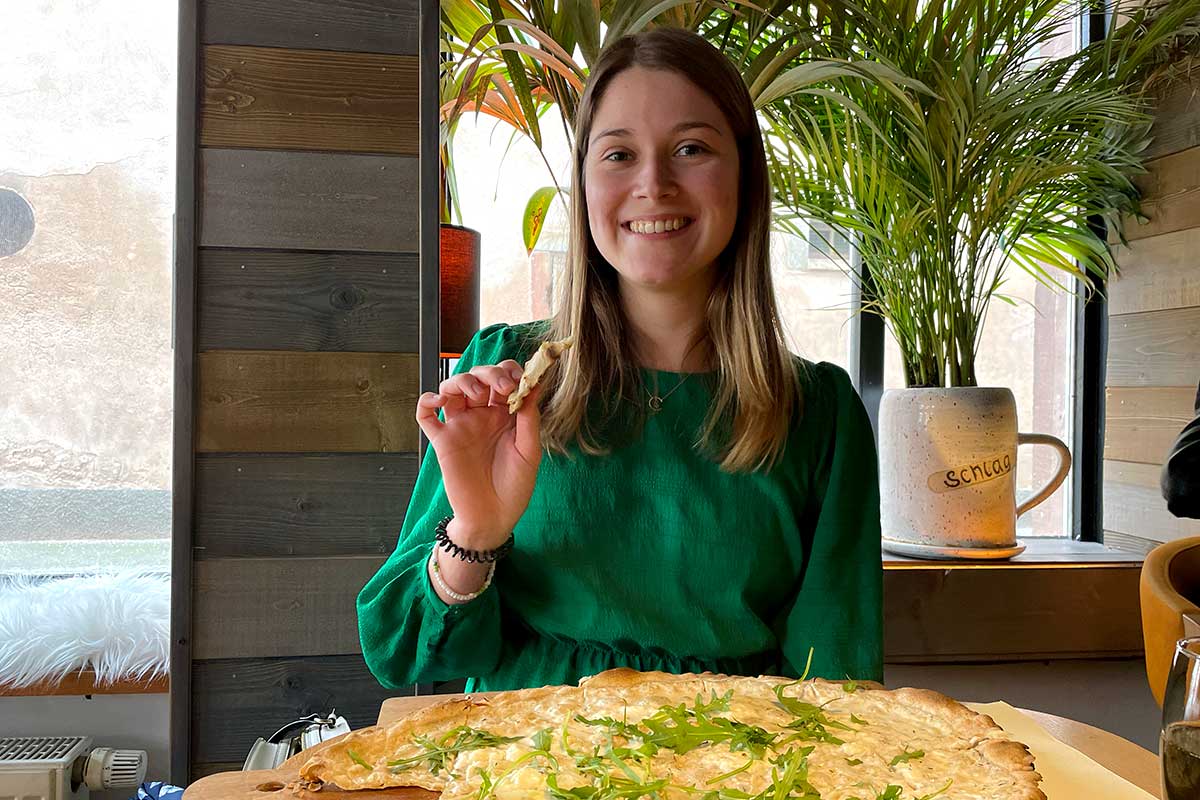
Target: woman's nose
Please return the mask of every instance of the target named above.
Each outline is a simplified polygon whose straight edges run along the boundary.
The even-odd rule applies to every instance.
[[[673,195],[677,190],[677,184],[670,159],[656,156],[652,156],[643,160],[637,175],[636,192],[637,196],[642,197],[656,198]]]

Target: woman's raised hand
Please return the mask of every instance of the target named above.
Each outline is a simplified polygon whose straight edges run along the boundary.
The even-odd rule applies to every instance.
[[[508,360],[492,366],[479,366],[441,382],[438,393],[423,393],[418,400],[416,421],[436,452],[448,499],[454,514],[455,541],[463,548],[479,550],[492,549],[503,544],[530,502],[542,455],[538,401],[542,386],[535,387],[515,414],[508,412],[507,397],[518,388],[523,369],[516,361]],[[438,419],[437,409],[444,409],[445,422]]]

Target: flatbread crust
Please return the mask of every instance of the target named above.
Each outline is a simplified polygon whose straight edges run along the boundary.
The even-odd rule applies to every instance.
[[[526,362],[523,373],[516,391],[509,395],[508,402],[510,414],[515,414],[521,407],[524,399],[539,382],[546,371],[561,357],[562,353],[574,344],[574,336],[560,341],[551,341],[541,343],[538,350],[530,360]]]
[[[907,688],[888,690],[874,683],[847,684],[816,679],[801,682],[775,676],[744,677],[706,673],[677,675],[620,668],[582,679],[578,687],[555,686],[452,699],[428,707],[389,726],[363,729],[315,748],[300,770],[301,785],[313,788],[329,782],[345,790],[414,786],[440,793],[441,800],[552,800],[573,788],[599,786],[594,757],[589,772],[587,757],[622,747],[634,749],[648,741],[597,721],[650,726],[670,707],[682,715],[720,697],[727,701],[686,719],[719,718],[756,727],[775,740],[758,756],[727,741],[707,741],[684,752],[662,745],[649,757],[612,762],[612,775],[667,780],[656,800],[745,800],[772,788],[787,765],[780,754],[802,759],[805,778],[822,800],[916,800],[935,797],[945,800],[1046,800],[1029,749],[1009,736],[994,721],[935,691]],[[512,740],[431,758],[432,747],[461,727]],[[796,739],[797,708],[784,706],[776,689],[786,698],[820,709],[829,740]],[[711,794],[718,789],[732,792],[722,797]],[[783,797],[804,796],[798,788]],[[547,788],[552,777],[559,793]]]

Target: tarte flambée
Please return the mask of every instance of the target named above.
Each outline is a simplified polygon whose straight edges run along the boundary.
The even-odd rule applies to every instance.
[[[907,688],[888,690],[878,684],[703,674],[676,675],[619,668],[582,679],[578,687],[556,686],[445,700],[385,727],[365,728],[317,748],[300,769],[301,785],[312,789],[330,783],[346,790],[417,786],[439,794],[441,800],[766,800],[1045,800],[1028,747],[1014,740],[990,719],[935,691]]]

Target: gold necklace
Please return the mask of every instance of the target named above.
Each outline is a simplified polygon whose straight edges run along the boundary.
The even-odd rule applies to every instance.
[[[652,376],[654,385],[654,389],[650,394],[648,401],[648,406],[651,413],[658,413],[662,408],[663,402],[682,385],[690,377],[690,373],[686,373],[674,387],[664,395],[660,396],[658,394],[657,371],[652,371]]]

